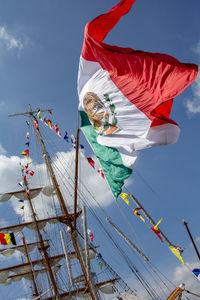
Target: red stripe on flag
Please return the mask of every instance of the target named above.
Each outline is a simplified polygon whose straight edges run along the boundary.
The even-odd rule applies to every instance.
[[[108,71],[111,79],[117,87],[126,97],[133,104],[149,118],[152,122],[151,126],[155,126],[166,123],[170,123],[177,124],[172,120],[168,118],[171,110],[172,99],[177,96],[195,80],[198,70],[198,66],[193,64],[181,63],[174,57],[164,54],[147,52],[107,45],[102,41],[108,33],[116,24],[124,14],[128,12],[135,0],[123,0],[107,13],[96,18],[87,24],[85,30],[85,37],[82,52],[82,56],[85,60],[99,63],[103,70]],[[165,114],[166,109],[169,109],[168,114]],[[162,114],[164,110],[164,115]]]

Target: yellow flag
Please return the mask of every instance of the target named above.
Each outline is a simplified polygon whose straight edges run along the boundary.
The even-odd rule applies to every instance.
[[[154,227],[155,230],[159,230],[158,227],[158,226],[161,222],[163,218],[161,218]]]
[[[40,113],[41,115],[41,111],[39,110],[37,114],[37,117],[41,119]]]
[[[11,240],[11,237],[9,233],[5,234],[4,233],[4,238],[9,246],[10,243],[11,244],[13,244]]]
[[[169,248],[176,257],[177,255],[177,257],[184,265],[184,261],[181,255],[180,256],[180,251],[173,246],[170,246]]]
[[[128,199],[126,198],[129,196],[131,196],[131,194],[123,193],[121,193],[120,196],[127,204],[128,206],[130,204]]]
[[[141,209],[141,207],[137,207],[139,208],[133,209],[133,213],[137,216],[140,217],[143,222],[145,222],[145,220],[142,216],[142,215],[137,211]]]

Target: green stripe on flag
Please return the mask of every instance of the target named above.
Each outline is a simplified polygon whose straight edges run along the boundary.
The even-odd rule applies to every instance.
[[[86,113],[84,111],[80,111],[81,121],[81,128],[88,141],[92,148],[101,165],[104,174],[106,178],[114,196],[117,200],[117,198],[121,192],[124,181],[132,174],[132,169],[128,168],[123,164],[121,156],[118,150],[110,147],[105,146],[98,144],[97,139],[98,135],[93,128]]]

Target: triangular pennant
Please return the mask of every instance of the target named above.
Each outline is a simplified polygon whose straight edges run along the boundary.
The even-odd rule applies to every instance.
[[[130,203],[128,199],[126,198],[129,196],[131,196],[131,194],[123,193],[121,193],[120,196],[126,203],[129,207]]]

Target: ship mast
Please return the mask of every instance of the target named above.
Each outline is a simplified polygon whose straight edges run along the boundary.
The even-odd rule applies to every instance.
[[[42,250],[44,257],[45,263],[47,267],[47,268],[50,278],[54,292],[56,297],[58,296],[58,291],[54,276],[51,267],[47,251],[47,248],[50,246],[45,245],[43,239],[42,234],[40,232],[37,219],[36,218],[36,214],[33,207],[31,197],[30,199],[30,194],[26,195],[28,196],[29,203],[31,208],[32,214],[36,229],[40,243],[40,249]]]
[[[23,243],[25,247],[25,251],[27,259],[27,262],[30,263],[31,267],[31,275],[34,287],[35,295],[36,297],[40,295],[39,294],[36,283],[34,274],[32,265],[29,254],[26,242],[24,235],[23,236]]]
[[[88,278],[84,263],[83,256],[82,258],[78,238],[78,234],[76,230],[76,205],[75,203],[74,221],[74,225],[72,219],[69,214],[63,197],[61,192],[54,172],[50,162],[50,158],[43,141],[39,128],[35,126],[35,122],[37,122],[36,118],[34,117],[34,113],[37,113],[37,111],[32,111],[31,108],[29,112],[15,114],[13,115],[9,115],[9,117],[24,115],[30,116],[30,118],[41,146],[42,151],[46,166],[51,178],[53,185],[59,201],[60,206],[62,210],[63,216],[59,218],[59,221],[65,224],[70,227],[70,234],[73,245],[78,259],[83,273],[86,285],[91,296],[92,300],[96,300],[97,298],[93,290],[91,283]],[[44,254],[46,264],[48,269],[55,295],[56,296],[59,294],[57,288],[51,267],[48,268],[50,265],[47,252],[45,247],[43,247],[41,242],[41,247]],[[35,214],[33,214],[34,219],[40,242],[42,237],[40,233]],[[75,202],[76,204],[77,192],[77,186],[76,189]],[[29,201],[31,206],[32,206],[31,198]],[[78,151],[78,148],[76,144],[76,151]],[[40,110],[43,111],[50,111],[48,110]],[[76,172],[76,182],[77,179]],[[77,167],[77,161],[76,164]]]

